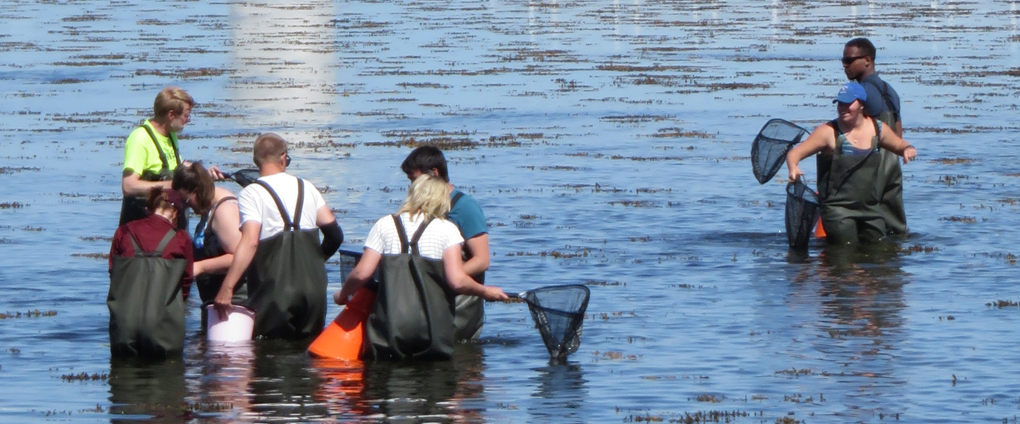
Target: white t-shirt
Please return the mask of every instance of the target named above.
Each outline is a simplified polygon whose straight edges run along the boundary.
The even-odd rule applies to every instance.
[[[442,259],[443,251],[452,246],[463,243],[463,239],[458,228],[451,222],[445,219],[435,218],[425,230],[418,242],[419,252],[422,257],[433,259]],[[371,229],[365,242],[365,247],[373,250],[382,254],[401,254],[401,246],[399,236],[392,217],[387,215],[377,221]],[[416,215],[413,221],[408,213],[403,213],[399,216],[405,229],[408,243],[424,220],[424,214]]]
[[[261,222],[261,228],[260,241],[282,232],[285,224],[273,197],[265,188],[258,184],[253,183],[243,189],[238,197],[238,201],[242,226],[247,221]],[[267,183],[279,196],[289,217],[293,220],[298,195],[297,178],[285,173],[279,173],[261,177],[257,180]],[[300,229],[311,229],[316,228],[317,210],[326,204],[323,197],[313,184],[303,179],[304,185],[304,200],[299,225]]]

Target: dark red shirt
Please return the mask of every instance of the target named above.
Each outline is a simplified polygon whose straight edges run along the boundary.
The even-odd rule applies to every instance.
[[[145,218],[129,222],[117,229],[113,238],[110,254],[109,264],[111,271],[113,266],[113,257],[118,256],[133,256],[135,252],[128,231],[134,236],[141,249],[150,252],[155,250],[168,231],[177,227],[160,215],[153,214]],[[183,299],[187,300],[193,278],[193,247],[191,239],[187,232],[182,230],[176,230],[176,234],[164,249],[161,257],[167,259],[185,259],[187,263],[182,280],[182,289]]]

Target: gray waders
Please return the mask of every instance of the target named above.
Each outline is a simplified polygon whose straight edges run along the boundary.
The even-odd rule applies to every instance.
[[[420,257],[417,242],[426,228],[432,221],[431,217],[422,223],[409,242],[399,216],[392,215],[401,244],[401,253],[396,255],[383,255],[378,271],[379,287],[375,303],[367,320],[365,333],[367,338],[362,355],[366,360],[404,360],[411,359],[434,360],[446,360],[452,358],[454,339],[454,294],[447,284],[442,261]]]
[[[484,321],[484,302],[479,296],[465,295],[456,295],[455,304],[455,317],[454,321],[455,329],[455,338],[457,341],[468,340],[477,340],[480,335]],[[469,250],[465,239],[463,254],[463,258],[465,262],[474,255]],[[457,192],[451,200],[451,209],[465,193]],[[471,276],[479,283],[484,284],[485,277],[484,272],[477,275]]]
[[[107,303],[110,313],[109,329],[111,353],[114,357],[132,357],[139,356],[161,358],[180,356],[183,350],[185,331],[185,314],[181,283],[187,264],[186,259],[165,259],[161,257],[164,249],[174,236],[176,231],[170,229],[153,252],[143,252],[133,235],[128,231],[135,253],[133,257],[114,257]]]
[[[298,197],[293,222],[287,213],[277,193],[267,184],[262,181],[255,181],[271,194],[285,223],[284,231],[259,242],[247,280],[249,296],[247,306],[256,311],[253,338],[296,339],[316,336],[323,330],[325,322],[327,276],[317,228],[303,230],[299,227],[304,197],[304,181],[297,177]]]
[[[822,209],[821,216],[828,243],[841,244],[876,241],[887,234],[886,220],[880,207],[881,189],[876,183],[881,164],[878,142],[882,127],[880,121],[874,120],[876,127],[876,136],[872,138],[870,147],[866,154],[851,154],[852,147],[838,127],[836,120],[829,123],[837,133],[836,145],[833,154],[818,154],[817,159],[819,197]]]
[[[118,226],[122,226],[128,222],[143,218],[149,215],[146,209],[146,195],[132,196],[124,195],[122,202],[122,207]],[[168,181],[173,179],[173,172],[169,167],[168,159],[156,140],[156,137],[151,128],[145,125],[142,125],[150,137],[159,155],[162,167],[158,173],[154,173],[150,171],[144,171],[140,177],[144,181]],[[180,213],[178,217],[177,228],[183,230],[187,230],[188,224],[188,218],[186,213]],[[171,143],[173,147],[176,160],[178,167],[181,164],[177,141],[175,137],[171,136]]]

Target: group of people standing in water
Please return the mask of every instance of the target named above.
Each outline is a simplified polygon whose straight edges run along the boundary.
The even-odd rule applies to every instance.
[[[166,87],[155,97],[154,114],[128,136],[125,147],[121,222],[113,239],[110,254],[111,285],[109,294],[111,351],[116,356],[178,356],[183,349],[185,304],[194,279],[204,305],[213,304],[217,313],[225,316],[237,302],[255,311],[253,337],[298,339],[314,337],[324,328],[327,296],[325,261],[339,250],[344,234],[320,192],[312,183],[287,173],[291,161],[286,140],[272,132],[256,137],[252,156],[260,176],[237,195],[213,182],[228,178],[219,168],[181,160],[176,136],[190,120],[194,99],[180,87]],[[362,259],[333,300],[344,305],[352,293],[371,281],[385,254],[401,251],[401,235],[417,234],[415,255],[440,263],[450,295],[444,297],[459,339],[477,339],[483,322],[482,300],[506,299],[505,293],[497,287],[480,284],[489,265],[488,231],[483,212],[475,200],[450,184],[445,158],[440,150],[426,145],[412,151],[401,167],[412,183],[399,213],[381,219],[369,234]],[[189,233],[188,208],[201,218],[193,237]],[[398,219],[404,234],[400,234],[394,224]]]
[[[291,161],[286,140],[274,133],[260,134],[253,144],[253,159],[261,176],[238,195],[213,183],[229,177],[217,168],[181,160],[176,136],[190,120],[194,99],[182,89],[168,86],[157,95],[152,115],[126,139],[122,186],[124,196],[120,220],[110,251],[111,288],[109,293],[111,351],[115,356],[172,356],[183,351],[184,306],[194,279],[203,303],[215,305],[216,313],[226,314],[236,302],[256,311],[253,337],[280,338],[309,338],[321,332],[325,323],[327,277],[324,262],[337,251],[345,236],[318,189],[310,182],[286,173]],[[804,176],[797,164],[806,157],[817,154],[822,220],[830,242],[841,243],[872,240],[907,230],[902,200],[902,177],[896,154],[906,163],[916,157],[916,149],[903,140],[898,94],[874,72],[875,48],[868,39],[858,38],[846,43],[841,61],[849,80],[834,99],[839,117],[817,127],[805,141],[792,149],[786,157],[791,182]],[[393,281],[374,281],[394,274],[391,256],[411,254],[426,261],[431,282],[441,287],[439,306],[455,327],[449,330],[460,340],[478,338],[483,320],[482,301],[508,298],[500,288],[483,284],[490,257],[486,219],[476,201],[450,184],[445,158],[439,149],[425,145],[412,151],[400,167],[411,182],[406,200],[396,213],[379,219],[368,234],[362,258],[333,299],[342,306],[361,288],[396,290]],[[187,208],[202,218],[193,237],[189,234]],[[412,317],[381,304],[373,313]],[[373,357],[402,358],[399,345],[390,353],[373,351]]]

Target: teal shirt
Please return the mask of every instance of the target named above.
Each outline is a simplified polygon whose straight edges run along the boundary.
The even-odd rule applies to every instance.
[[[448,220],[452,221],[459,229],[466,242],[469,239],[488,232],[486,220],[483,211],[475,200],[470,196],[464,193],[452,208],[448,215]],[[461,191],[456,189],[451,192],[451,198]]]

